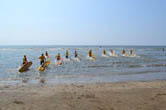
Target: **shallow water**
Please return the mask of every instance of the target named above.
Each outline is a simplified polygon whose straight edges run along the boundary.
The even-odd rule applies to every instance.
[[[23,79],[27,78],[32,81],[38,81],[41,77],[52,82],[60,83],[67,82],[65,83],[72,82],[107,82],[135,80],[149,80],[162,79],[166,79],[166,47],[162,46],[101,46],[45,46],[0,46],[0,82],[9,81],[19,81]],[[66,48],[67,50],[68,48],[71,60],[74,56],[74,51],[77,50],[81,58],[81,62],[72,61],[66,62],[61,66],[55,66],[55,55],[60,52],[63,59]],[[51,63],[47,69],[43,72],[38,72],[37,69],[39,66],[39,58],[40,54],[46,52],[44,51],[48,51],[49,55],[50,55]],[[19,66],[20,66],[22,62],[22,58],[25,53],[27,56],[28,60],[33,62],[33,64],[29,70],[29,71],[20,74],[17,70]],[[122,50],[122,49],[126,49],[128,53],[129,49],[133,49],[135,54],[138,56],[134,57],[124,57],[120,55]],[[110,49],[115,50],[119,57],[103,57],[102,55],[103,49],[107,49],[106,50],[108,54]],[[87,59],[87,54],[89,49],[92,49],[96,59],[95,61],[91,61]],[[161,50],[165,47],[165,51]]]

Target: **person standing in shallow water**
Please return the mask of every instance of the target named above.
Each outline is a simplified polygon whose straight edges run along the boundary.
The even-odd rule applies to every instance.
[[[75,58],[79,57],[78,56],[78,54],[76,50],[75,52]]]
[[[133,50],[131,48],[130,53],[130,55],[133,55]]]
[[[60,61],[61,59],[60,53],[59,52],[56,56],[57,61]]]
[[[111,55],[114,55],[114,53],[112,49],[110,51]]]
[[[105,56],[106,54],[106,50],[104,48],[103,53]]]
[[[89,57],[92,57],[92,50],[89,50],[88,55],[89,53]]]
[[[23,58],[23,64],[22,62],[23,65],[27,63],[27,58],[25,54]]]
[[[43,64],[44,66],[45,59],[44,54],[41,54],[40,58],[39,56],[40,62],[41,67]]]
[[[123,48],[122,53],[123,56],[124,54],[125,56],[126,52]]]
[[[69,57],[69,53],[67,49],[66,51],[66,54],[65,55],[67,60]]]
[[[46,58],[49,59],[49,56],[47,50],[45,53]]]

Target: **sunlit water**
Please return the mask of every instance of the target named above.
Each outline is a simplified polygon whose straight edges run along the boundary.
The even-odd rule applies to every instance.
[[[8,81],[12,82],[13,81],[20,81],[23,79],[28,79],[32,82],[38,81],[41,77],[46,79],[46,81],[54,83],[59,83],[82,82],[115,82],[119,81],[138,80],[147,80],[166,79],[166,47],[162,46],[104,46],[49,46],[0,46],[0,82]],[[51,61],[51,63],[47,69],[43,72],[38,72],[37,68],[39,67],[39,61],[38,57],[46,51],[48,51]],[[67,62],[61,66],[55,66],[55,57],[57,53],[61,53],[61,57],[64,58],[65,50],[69,50],[69,53],[71,61]],[[29,70],[29,71],[23,73],[19,73],[17,69],[21,65],[22,61],[23,55],[27,55],[28,60],[33,62],[33,64]],[[126,49],[129,53],[129,49],[133,49],[135,54],[138,56],[134,57],[125,57],[121,56],[122,49]],[[111,49],[115,50],[119,57],[103,57],[102,55],[103,49],[107,49],[106,50],[108,54]],[[91,61],[87,58],[88,50],[92,49],[96,59],[95,61]],[[81,58],[80,62],[73,61],[74,53],[76,49]],[[165,51],[162,50],[165,48]]]

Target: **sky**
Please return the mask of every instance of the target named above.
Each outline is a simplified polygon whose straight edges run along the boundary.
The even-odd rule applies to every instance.
[[[166,45],[166,0],[0,0],[0,45]]]

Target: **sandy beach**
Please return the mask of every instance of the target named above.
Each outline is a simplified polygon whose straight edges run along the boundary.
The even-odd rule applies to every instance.
[[[63,84],[55,85],[57,84],[52,85],[44,84],[32,85],[26,84],[12,85],[6,85],[0,86],[0,110],[165,110],[166,106],[166,81],[156,81],[140,82],[136,82],[114,83],[105,83],[83,84]]]

